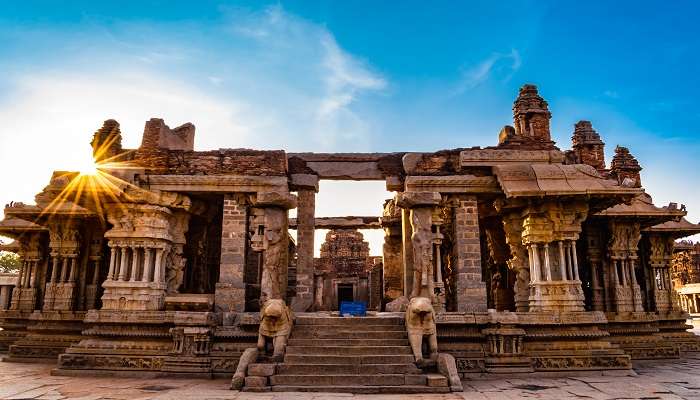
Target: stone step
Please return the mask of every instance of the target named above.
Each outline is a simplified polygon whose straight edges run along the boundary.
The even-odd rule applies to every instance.
[[[411,348],[407,346],[325,346],[288,346],[285,354],[294,355],[359,355],[393,355],[412,354]]]
[[[358,326],[346,325],[294,325],[294,331],[307,332],[315,331],[334,332],[366,331],[388,332],[405,331],[406,328],[402,325],[377,325],[367,324]]]
[[[272,392],[309,392],[342,393],[365,394],[426,394],[447,393],[450,391],[448,387],[431,387],[420,385],[377,386],[354,386],[350,385],[344,386],[307,386],[287,385],[271,386]]]
[[[407,364],[415,361],[413,355],[409,354],[401,355],[311,355],[291,354],[287,351],[284,360],[285,364],[347,364],[351,365],[368,364]]]
[[[405,330],[397,331],[377,331],[355,330],[334,331],[314,330],[298,330],[294,327],[291,337],[293,339],[407,339],[407,334]]]
[[[404,326],[404,317],[313,317],[297,316],[294,323],[298,326],[305,325],[318,326],[333,325],[354,326],[377,325],[399,325]]]
[[[278,374],[291,375],[331,375],[354,374],[420,374],[423,372],[413,364],[365,364],[361,365],[345,364],[279,364],[276,371]]]
[[[369,339],[365,338],[361,339],[349,339],[345,338],[331,339],[321,339],[317,338],[313,339],[299,338],[290,338],[288,341],[288,346],[383,346],[411,346],[407,338],[401,339],[387,339],[383,338],[377,339]]]
[[[406,385],[406,380],[405,375],[399,374],[382,374],[368,375],[275,375],[270,378],[271,385],[320,386],[391,386]]]

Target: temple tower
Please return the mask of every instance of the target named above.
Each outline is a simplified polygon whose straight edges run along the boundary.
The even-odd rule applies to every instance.
[[[548,103],[539,95],[537,87],[531,84],[525,84],[520,89],[519,94],[513,105],[515,132],[516,135],[534,138],[543,141],[551,141],[550,126],[551,113],[548,109]]]
[[[592,166],[602,172],[605,168],[604,143],[601,139],[599,134],[593,129],[590,121],[582,120],[575,124],[575,128],[572,138],[573,151],[576,163],[586,164]]]
[[[637,188],[641,187],[641,179],[640,172],[642,168],[636,158],[632,155],[627,147],[617,146],[615,149],[615,154],[613,157],[611,165],[611,176],[617,179],[618,183],[623,186]]]

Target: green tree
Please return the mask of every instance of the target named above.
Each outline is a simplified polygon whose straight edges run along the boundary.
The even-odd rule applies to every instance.
[[[21,263],[18,255],[10,252],[0,251],[0,273],[19,273]]]

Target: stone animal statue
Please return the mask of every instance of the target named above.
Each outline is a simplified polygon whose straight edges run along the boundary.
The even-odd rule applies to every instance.
[[[422,351],[423,338],[427,338],[430,355],[429,357],[430,361],[436,361],[438,356],[438,350],[436,330],[436,326],[434,318],[434,311],[430,299],[425,297],[413,297],[410,301],[406,310],[405,319],[406,327],[411,348],[417,364],[425,364]]]
[[[260,315],[260,323],[257,347],[260,354],[266,354],[266,345],[268,341],[272,341],[273,351],[272,361],[279,362],[283,359],[288,338],[291,332],[293,321],[293,315],[291,311],[287,306],[284,300],[278,299],[270,299],[265,302],[261,308]]]

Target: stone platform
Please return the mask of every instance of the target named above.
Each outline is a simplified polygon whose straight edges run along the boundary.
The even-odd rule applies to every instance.
[[[0,366],[0,399],[37,399],[48,400],[77,399],[90,400],[107,399],[248,399],[273,400],[362,399],[385,400],[414,399],[458,400],[515,399],[670,399],[699,399],[700,376],[697,372],[700,368],[700,358],[690,358],[685,360],[646,362],[635,363],[636,376],[606,376],[599,373],[567,378],[519,378],[501,377],[485,380],[463,380],[465,392],[457,393],[413,395],[369,395],[337,393],[258,393],[238,392],[229,390],[230,379],[192,379],[160,378],[150,379],[136,378],[51,376],[50,371],[53,366],[48,364],[22,363],[5,363]]]

